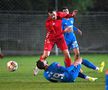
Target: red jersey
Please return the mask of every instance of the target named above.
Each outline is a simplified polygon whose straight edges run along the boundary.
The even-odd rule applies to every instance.
[[[46,24],[47,34],[46,38],[55,39],[57,39],[63,37],[62,23],[62,18],[66,18],[67,16],[67,18],[72,17],[72,14],[67,14],[63,12],[57,12],[57,19],[56,20],[52,20],[49,16],[47,20],[46,19]]]

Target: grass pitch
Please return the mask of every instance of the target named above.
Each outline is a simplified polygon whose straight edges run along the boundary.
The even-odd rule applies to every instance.
[[[10,56],[4,57],[4,58],[0,60],[0,90],[105,90],[105,74],[104,74],[106,69],[108,69],[108,54],[83,54],[82,57],[88,59],[96,65],[99,66],[101,62],[101,61],[105,61],[106,65],[103,73],[99,73],[90,69],[86,68],[87,67],[82,66],[84,73],[90,76],[96,77],[99,78],[96,82],[91,82],[84,80],[80,78],[78,78],[77,77],[76,82],[72,83],[54,83],[50,82],[45,79],[44,78],[42,74],[43,74],[43,70],[42,72],[41,70],[37,76],[33,76],[33,68],[35,67],[35,63],[39,58],[39,56]],[[15,60],[18,63],[19,67],[17,71],[13,72],[11,72],[7,71],[6,64],[6,63],[11,60]],[[60,64],[64,65],[64,63],[63,59],[64,59],[63,55],[58,55],[60,56],[49,56],[48,59],[47,58],[49,64],[55,61],[59,62]]]

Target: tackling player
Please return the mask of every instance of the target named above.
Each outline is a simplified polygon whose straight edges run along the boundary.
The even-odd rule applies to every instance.
[[[52,82],[74,82],[78,76],[80,72],[82,60],[82,58],[79,58],[75,61],[74,62],[70,67],[66,67],[60,66],[61,65],[56,62],[53,63],[49,65],[45,62],[47,61],[40,61],[40,59],[37,63],[37,67],[40,69],[44,69],[44,77],[48,80]],[[86,80],[93,81],[97,80],[97,78],[90,77],[84,74],[86,76],[84,77]],[[95,64],[94,67],[95,68],[96,68]],[[103,69],[102,66],[101,69]],[[103,63],[104,65],[104,62]]]
[[[72,17],[76,15],[76,12],[73,16],[73,14],[68,14],[61,12],[57,12],[54,10],[49,10],[48,13],[49,16],[47,20],[46,21],[46,25],[47,33],[44,45],[44,51],[40,58],[40,60],[44,60],[49,56],[50,52],[55,44],[58,46],[58,49],[59,47],[64,54],[65,58],[65,62],[67,67],[71,65],[71,61],[67,47],[63,34],[63,33],[68,32],[69,29],[67,27],[63,32],[61,25],[62,27],[62,18],[67,17],[67,18]]]
[[[63,12],[58,12],[53,9],[49,9],[51,10],[48,10],[48,14],[49,16],[46,21],[46,28],[47,32],[44,44],[44,49],[43,53],[40,57],[40,61],[42,61],[46,59],[50,54],[51,51],[55,44],[59,47],[57,48],[60,48],[63,53],[65,57],[65,61],[64,61],[67,67],[71,65],[71,59],[69,53],[68,48],[65,41],[63,33],[68,32],[70,31],[70,27],[65,29],[63,32],[62,27],[62,18],[68,18],[72,17],[76,15],[77,11],[72,12],[74,13],[68,14],[67,14]],[[38,68],[35,68],[35,72],[36,70]]]

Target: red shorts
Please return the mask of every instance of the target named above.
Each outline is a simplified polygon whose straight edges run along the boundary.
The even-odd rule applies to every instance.
[[[67,45],[65,41],[64,37],[62,37],[58,39],[52,39],[54,40],[47,38],[45,39],[44,48],[45,51],[51,51],[55,44],[58,45],[56,46],[62,50],[62,51],[68,49]]]

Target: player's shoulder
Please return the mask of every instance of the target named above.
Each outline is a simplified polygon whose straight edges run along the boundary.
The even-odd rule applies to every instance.
[[[56,62],[54,62],[52,63],[48,66],[47,72],[48,71],[56,70],[54,69],[57,67],[58,63]]]
[[[57,16],[64,14],[64,12],[60,11],[55,12],[57,13]]]
[[[54,62],[50,64],[49,67],[50,68],[54,68],[60,63]]]
[[[55,65],[60,64],[58,62],[54,62],[50,65]]]

